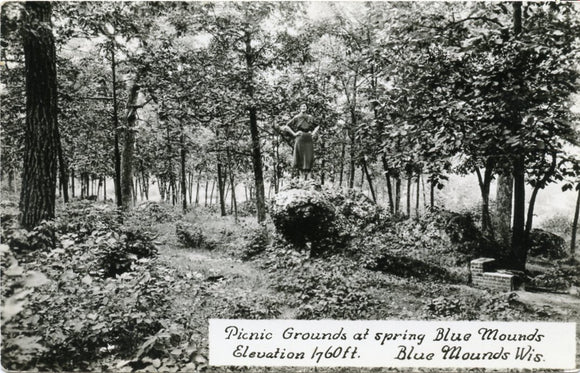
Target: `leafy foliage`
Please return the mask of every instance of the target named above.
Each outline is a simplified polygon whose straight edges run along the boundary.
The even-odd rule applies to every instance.
[[[564,238],[552,233],[539,229],[532,229],[530,236],[530,255],[535,256],[541,256],[550,259],[562,259],[567,257],[568,253]]]
[[[176,234],[178,239],[185,247],[194,248],[201,248],[205,240],[201,228],[190,223],[184,222],[178,222],[176,225]]]

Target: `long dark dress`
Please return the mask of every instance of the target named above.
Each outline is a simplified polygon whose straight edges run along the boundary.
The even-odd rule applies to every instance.
[[[306,114],[299,114],[290,121],[288,125],[293,126],[296,132],[302,130],[302,134],[297,137],[294,146],[294,167],[306,171],[310,171],[313,166],[314,158],[312,133],[311,133],[314,128],[313,117]]]

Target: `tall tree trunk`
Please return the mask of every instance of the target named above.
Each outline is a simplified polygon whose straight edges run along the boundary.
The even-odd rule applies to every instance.
[[[14,192],[15,191],[14,182],[14,170],[12,169],[11,168],[8,172],[8,189],[10,192]]]
[[[68,165],[65,158],[64,158],[62,146],[62,141],[60,135],[58,125],[55,128],[56,133],[55,135],[58,140],[58,148],[59,170],[59,177],[62,190],[62,194],[64,202],[67,203],[69,202],[68,187]]]
[[[181,187],[182,209],[185,214],[187,211],[187,190],[186,167],[186,158],[185,137],[184,130],[182,124],[180,124],[180,154],[181,176]]]
[[[395,180],[395,214],[399,214],[400,213],[401,199],[401,179],[400,175],[396,175]]]
[[[257,108],[253,104],[248,107],[249,115],[249,121],[252,149],[252,160],[256,192],[256,202],[257,218],[258,222],[264,221],[266,217],[265,202],[265,195],[260,138],[257,121]],[[252,32],[249,28],[244,31],[245,53],[245,59],[247,72],[246,91],[251,101],[253,100],[255,88],[254,85],[254,64],[255,52],[252,45]]]
[[[433,210],[435,206],[434,198],[435,196],[435,191],[436,183],[433,179],[430,183],[430,209]]]
[[[412,179],[412,175],[411,172],[407,178],[407,200],[406,207],[407,217],[410,218],[411,214],[411,189]]]
[[[348,188],[351,189],[354,187],[355,171],[355,145],[354,132],[350,137],[351,139],[349,151],[349,171]]]
[[[133,200],[133,164],[135,144],[135,126],[137,118],[137,101],[140,87],[139,86],[140,74],[138,73],[129,91],[128,100],[126,122],[126,127],[124,135],[124,143],[122,161],[121,184],[121,197],[123,210],[130,210]]]
[[[384,155],[381,157],[383,168],[383,169],[386,181],[388,199],[389,203],[389,211],[393,214],[395,213],[395,209],[393,195],[392,185],[391,183],[390,172],[387,161],[385,156]]]
[[[364,173],[366,176],[369,187],[373,201],[376,203],[377,201],[376,195],[374,190],[371,177],[368,170],[368,169],[365,158],[362,162]]]
[[[345,163],[346,145],[346,136],[344,130],[343,132],[343,140],[341,143],[341,151],[340,164],[339,183],[339,187],[342,187],[343,181],[344,167]]]
[[[210,205],[213,205],[214,200],[213,196],[214,194],[215,184],[215,180],[216,179],[212,180],[212,184],[210,196]]]
[[[229,165],[229,170],[230,182],[232,193],[232,205],[234,213],[235,221],[238,222],[238,215],[237,202],[235,190],[234,176],[233,171],[232,164],[230,159],[228,163]],[[230,158],[229,151],[228,152],[228,158]]]
[[[206,176],[205,190],[204,197],[204,206],[207,207],[208,205],[208,193],[209,179],[207,179],[207,174]]]
[[[512,265],[514,269],[524,270],[527,254],[527,244],[525,240],[525,162],[524,155],[519,154],[514,156],[513,161],[514,197],[513,225],[512,226],[512,243],[511,247]],[[514,38],[518,38],[522,31],[522,6],[521,2],[512,2],[514,11],[513,16]],[[516,131],[520,129],[521,115],[518,107],[511,107],[513,113],[512,126]]]
[[[418,172],[417,174],[416,189],[416,199],[415,203],[416,217],[418,219],[420,215],[419,211],[420,203],[420,186],[421,176],[421,172]]]
[[[493,173],[493,164],[489,160],[486,164],[486,168],[484,174],[482,175],[480,170],[476,167],[476,173],[478,178],[478,182],[480,189],[482,200],[482,207],[481,218],[482,232],[487,236],[493,238],[493,228],[491,222],[491,217],[489,207],[490,186],[491,184]]]
[[[44,219],[51,219],[55,217],[56,189],[56,179],[58,159],[58,149],[60,141],[58,137],[56,57],[54,38],[50,26],[51,22],[52,4],[48,2],[26,2],[24,6],[26,11],[24,27],[22,31],[25,59],[26,93],[26,121],[24,139],[24,158],[20,199],[21,223],[24,228],[31,229]]]
[[[497,180],[495,226],[495,230],[497,234],[496,238],[499,242],[507,247],[510,246],[511,240],[511,228],[512,208],[513,186],[513,178],[511,174],[500,174]]]
[[[220,208],[221,216],[225,216],[227,215],[225,205],[225,200],[224,191],[225,187],[223,182],[224,178],[223,179],[222,165],[220,161],[218,160],[217,168],[217,172],[218,184],[219,194]]]
[[[102,176],[103,184],[103,201],[105,201],[106,203],[107,198],[106,187],[107,189],[106,179],[106,175],[104,175]]]
[[[121,155],[119,141],[119,130],[118,107],[117,92],[116,71],[115,48],[113,44],[111,47],[111,58],[112,80],[112,98],[113,110],[112,117],[113,115],[114,138],[114,172],[115,170],[114,181],[116,205],[119,207],[123,207],[121,181]]]
[[[256,107],[250,107],[250,126],[252,142],[252,157],[256,191],[256,198],[257,218],[258,222],[264,221],[266,217],[265,202],[265,196],[264,183],[262,171],[262,159],[260,145],[260,140],[258,130],[256,112]]]
[[[71,194],[72,198],[75,198],[75,170],[73,169],[71,169]]]
[[[576,242],[576,237],[580,212],[580,184],[579,184],[575,187],[578,191],[576,203],[576,205],[574,217],[572,228],[571,239],[570,249],[571,257],[574,258]]]

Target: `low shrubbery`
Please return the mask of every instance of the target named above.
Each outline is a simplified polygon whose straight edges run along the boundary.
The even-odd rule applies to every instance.
[[[162,330],[164,326],[158,321],[161,315],[169,312],[165,297],[173,286],[165,268],[157,265],[154,259],[157,251],[153,243],[151,235],[136,228],[120,227],[117,212],[108,205],[90,206],[80,200],[72,204],[52,222],[44,222],[30,232],[13,228],[7,235],[6,246],[1,246],[2,264],[3,300],[2,325],[3,343],[2,348],[3,366],[16,370],[38,369],[43,370],[62,370],[85,369],[98,358],[106,356],[128,357],[132,355],[144,340]]]
[[[271,234],[270,234],[266,225],[263,225],[258,228],[254,230],[250,231],[250,233],[246,235],[245,239],[247,243],[242,249],[241,255],[241,259],[245,261],[249,260],[265,251],[270,243]]]
[[[529,256],[539,256],[548,259],[561,259],[568,256],[568,252],[564,238],[560,237],[560,236],[541,229],[533,229],[530,233],[530,243]]]
[[[191,248],[200,248],[205,241],[205,239],[201,228],[190,223],[181,221],[176,224],[176,234],[178,239],[180,243],[186,247]]]

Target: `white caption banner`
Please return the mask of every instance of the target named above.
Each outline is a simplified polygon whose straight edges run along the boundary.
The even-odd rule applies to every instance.
[[[576,323],[538,322],[420,321],[389,321],[371,320],[367,321],[333,320],[241,320],[209,319],[209,364],[216,366],[232,365],[239,366],[285,366],[372,367],[493,368],[499,369],[518,368],[575,369],[576,341]]]

